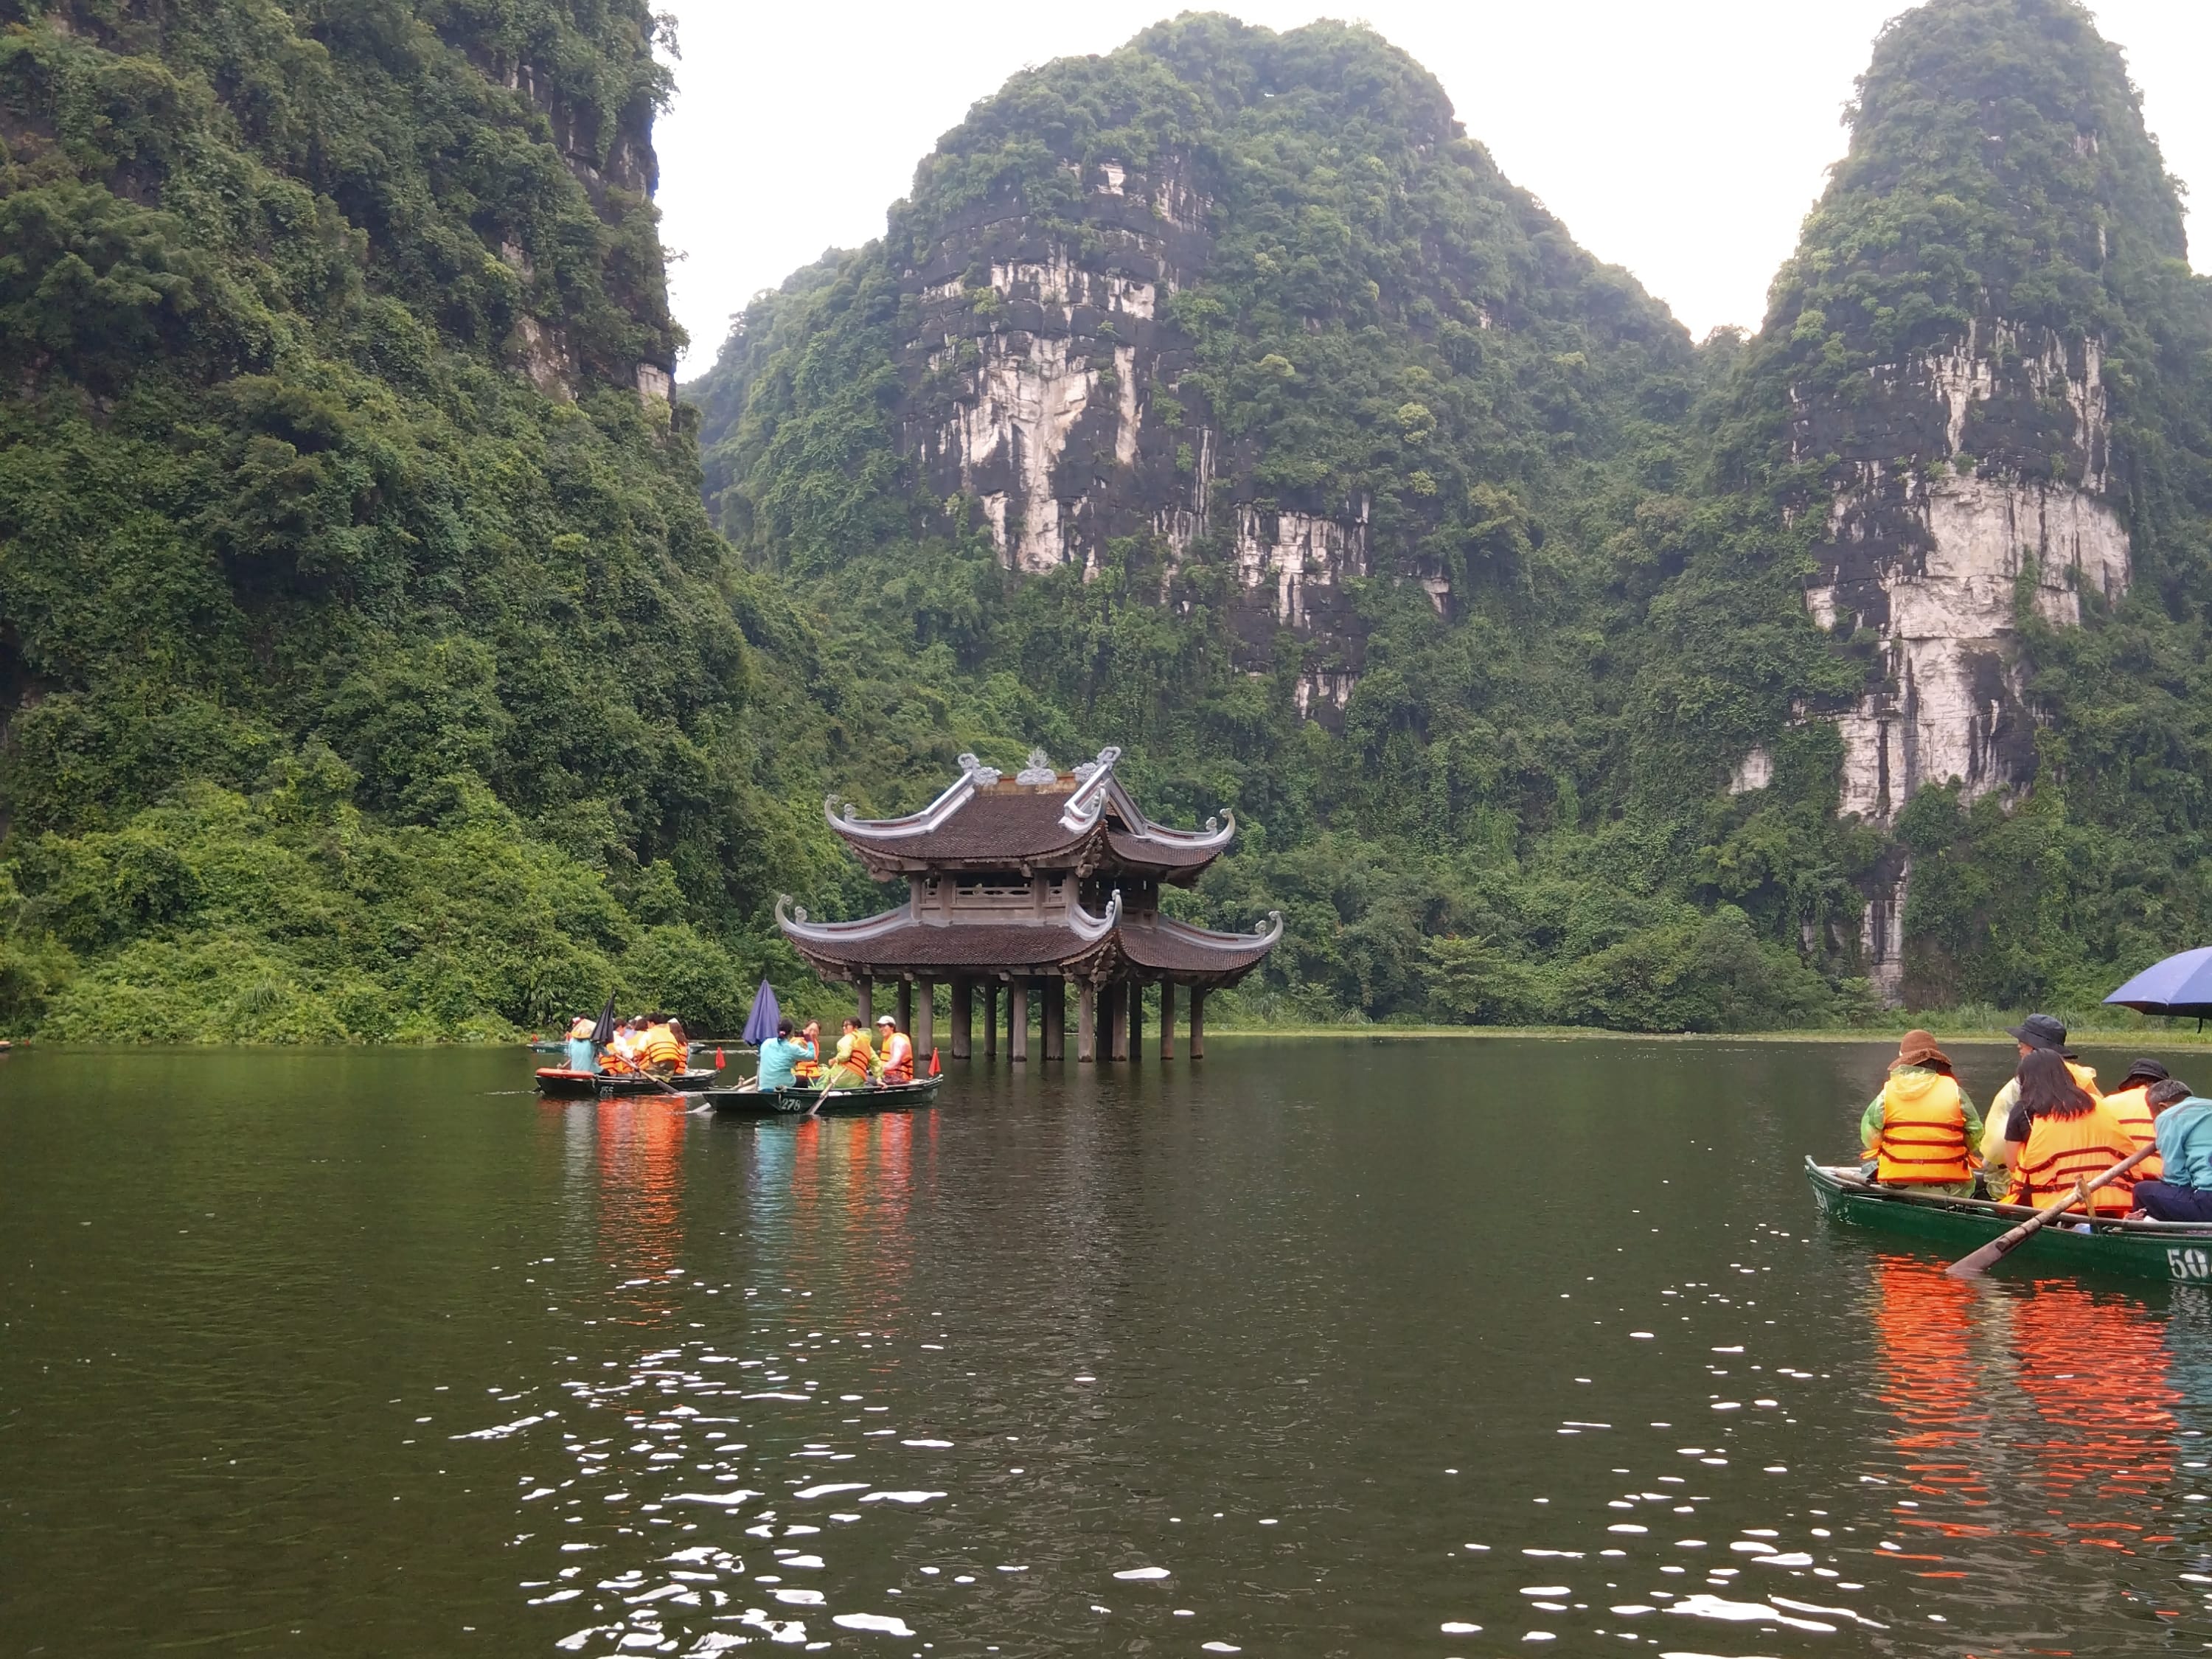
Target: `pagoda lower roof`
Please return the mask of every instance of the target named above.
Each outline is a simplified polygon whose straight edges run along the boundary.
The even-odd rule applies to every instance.
[[[906,907],[856,922],[821,924],[778,906],[778,925],[799,954],[826,977],[994,975],[1019,970],[1093,979],[1152,975],[1211,986],[1235,982],[1266,957],[1283,932],[1280,915],[1271,916],[1268,930],[1255,934],[1224,934],[1162,917],[1124,917],[1117,894],[1103,917],[1074,908],[1066,921],[978,923],[921,921]]]

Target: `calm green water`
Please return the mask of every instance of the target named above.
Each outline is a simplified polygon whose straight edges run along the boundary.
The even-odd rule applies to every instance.
[[[1204,1064],[955,1072],[934,1113],[800,1124],[690,1117],[665,1103],[539,1103],[521,1054],[24,1053],[0,1060],[0,1639],[8,1654],[530,1655],[806,1650],[904,1654],[1579,1655],[2116,1654],[2212,1646],[2212,1313],[2197,1291],[2020,1280],[1955,1285],[1917,1256],[1820,1225],[1796,1167],[1806,1152],[1843,1157],[1884,1048],[1620,1042],[1218,1042]],[[1997,1048],[1963,1051],[1960,1069],[1984,1101],[2008,1064]]]

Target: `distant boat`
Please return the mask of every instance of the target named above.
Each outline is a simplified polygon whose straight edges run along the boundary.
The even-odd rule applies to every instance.
[[[1807,1158],[1806,1172],[1823,1214],[1832,1221],[1915,1238],[1952,1255],[1963,1255],[2002,1235],[2036,1212],[2030,1207],[1910,1191],[1907,1188],[1876,1185],[1862,1179],[1856,1167],[1829,1168]],[[2149,1221],[2097,1221],[2087,1233],[2077,1231],[2078,1218],[2045,1225],[2004,1259],[2004,1265],[2022,1262],[2049,1271],[2110,1274],[2195,1284],[2212,1283],[2212,1224]]]

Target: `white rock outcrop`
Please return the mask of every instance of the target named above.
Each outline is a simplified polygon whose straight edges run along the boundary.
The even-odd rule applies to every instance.
[[[1819,570],[1805,592],[1814,620],[1839,636],[1874,636],[1875,662],[1865,695],[1836,720],[1844,743],[1838,810],[1887,829],[1918,788],[1957,782],[1966,799],[2020,788],[2033,775],[2035,745],[2017,657],[2019,601],[2056,626],[2078,624],[2085,592],[2116,601],[2128,588],[2131,567],[2127,527],[2106,492],[2109,483],[2109,411],[2097,342],[2069,347],[2054,335],[2002,322],[1974,325],[1955,346],[1877,374],[1867,408],[1823,429],[1819,410],[1801,401],[1796,448],[1801,457],[1845,444],[1880,457],[1844,462]],[[1870,893],[1860,942],[1869,975],[1887,1001],[1903,992],[1903,918],[1911,869],[1903,862]],[[1752,763],[1747,759],[1735,782],[1745,787]],[[1884,422],[1893,441],[1882,457]]]

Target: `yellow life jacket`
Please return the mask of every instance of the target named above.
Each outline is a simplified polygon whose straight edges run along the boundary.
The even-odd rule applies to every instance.
[[[2137,1149],[2154,1146],[2154,1122],[2148,1096],[2151,1085],[2147,1082],[2104,1097],[2106,1103]],[[2163,1173],[2162,1158],[2155,1152],[2131,1173],[2134,1180],[2160,1179]]]
[[[2137,1150],[2132,1139],[2101,1099],[2093,1111],[2069,1120],[2044,1115],[2031,1119],[2029,1135],[2021,1150],[2010,1202],[2039,1206],[2050,1204],[2073,1189],[2078,1179],[2094,1178]],[[2090,1206],[2097,1214],[2125,1214],[2133,1206],[2131,1177],[2125,1177],[2091,1194]]]
[[[635,1057],[646,1065],[665,1065],[680,1067],[687,1057],[686,1047],[676,1038],[666,1024],[650,1027],[641,1040]]]
[[[1877,1180],[1890,1184],[1931,1184],[1962,1182],[1972,1178],[1972,1163],[1960,1090],[1954,1079],[1940,1073],[1893,1073],[1883,1089],[1881,1128],[1873,1154],[1878,1158]]]

